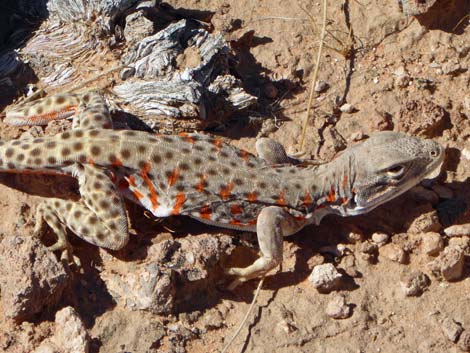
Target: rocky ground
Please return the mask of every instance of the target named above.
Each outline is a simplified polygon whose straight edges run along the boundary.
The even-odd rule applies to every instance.
[[[468,205],[470,198],[470,49],[469,2],[461,0],[409,1],[345,1],[329,0],[327,34],[304,148],[307,158],[329,160],[340,150],[376,131],[392,130],[435,139],[446,147],[446,159],[442,174],[434,183],[417,186],[408,193],[366,215],[348,219],[327,216],[319,227],[310,226],[285,241],[282,267],[268,276],[261,290],[257,305],[229,352],[470,352],[470,226]],[[254,280],[228,292],[223,268],[250,263],[258,252],[254,235],[212,228],[185,217],[157,221],[136,206],[128,205],[132,232],[130,244],[118,252],[105,251],[72,237],[74,248],[83,265],[82,272],[67,266],[45,248],[54,238],[49,232],[42,241],[32,237],[35,208],[43,196],[77,197],[73,180],[4,174],[0,188],[0,350],[7,352],[219,352],[241,323],[258,285]],[[300,152],[299,140],[318,46],[321,21],[321,2],[251,1],[176,0],[152,5],[117,18],[117,34],[88,33],[86,59],[80,50],[72,57],[56,54],[57,40],[46,52],[44,35],[53,33],[53,26],[42,20],[18,48],[30,65],[19,75],[28,79],[0,80],[5,105],[14,105],[15,89],[31,82],[51,94],[68,89],[119,64],[137,42],[183,19],[191,19],[213,38],[223,38],[224,52],[220,85],[214,79],[212,95],[226,88],[227,96],[209,109],[201,122],[201,100],[173,106],[169,103],[156,114],[139,102],[126,99],[119,87],[161,75],[148,72],[152,65],[141,60],[137,70],[118,69],[85,86],[106,86],[110,91],[108,98],[118,106],[113,116],[119,125],[136,128],[144,121],[150,129],[169,132],[207,129],[253,152],[256,136],[269,136],[281,142],[290,153]],[[1,139],[54,134],[70,127],[70,122],[54,122],[46,128],[12,128],[0,122]],[[168,66],[159,66],[159,70],[193,68],[203,73],[201,51],[188,46]],[[0,40],[11,48],[18,33],[5,26]],[[92,16],[76,30],[98,28],[100,19]],[[186,119],[174,120],[184,112]],[[201,89],[195,81],[194,93]]]

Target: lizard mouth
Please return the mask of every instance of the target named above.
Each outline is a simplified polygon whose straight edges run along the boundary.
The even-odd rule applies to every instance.
[[[431,180],[436,178],[440,175],[445,155],[444,150],[440,145],[435,153],[434,160],[429,164],[425,170],[406,181],[406,182],[395,185],[391,184],[385,185],[381,190],[379,189],[368,193],[354,193],[347,207],[347,215],[357,215],[366,213],[374,209],[380,205],[389,201],[404,193],[424,180]]]

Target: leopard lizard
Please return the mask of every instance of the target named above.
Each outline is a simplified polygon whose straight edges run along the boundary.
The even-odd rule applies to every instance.
[[[229,268],[226,273],[236,276],[235,284],[257,277],[263,276],[282,261],[282,237],[291,235],[310,224],[318,224],[326,214],[349,216],[363,214],[400,195],[426,178],[432,178],[439,174],[444,157],[444,149],[436,142],[389,131],[376,133],[364,142],[350,146],[328,163],[317,165],[289,158],[281,144],[269,139],[259,139],[256,144],[259,157],[223,142],[221,138],[200,134],[163,135],[131,130],[114,130],[105,99],[97,91],[83,94],[64,94],[46,98],[7,113],[5,121],[10,124],[35,125],[75,114],[71,130],[50,137],[28,138],[0,142],[0,171],[22,173],[54,173],[70,175],[78,178],[81,199],[76,201],[53,198],[46,199],[37,208],[35,233],[40,233],[44,224],[48,224],[57,235],[59,241],[50,248],[72,254],[66,235],[66,228],[88,242],[104,248],[119,250],[127,244],[129,237],[124,198],[143,206],[156,217],[186,215],[215,226],[256,232],[260,250],[260,257],[246,268]]]

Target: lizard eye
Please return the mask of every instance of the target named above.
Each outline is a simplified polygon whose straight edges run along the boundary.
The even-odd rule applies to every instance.
[[[402,176],[405,170],[404,166],[402,165],[396,165],[390,168],[386,171],[387,175],[393,178],[398,178]]]

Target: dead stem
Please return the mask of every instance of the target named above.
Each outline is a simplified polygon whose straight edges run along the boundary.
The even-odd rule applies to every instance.
[[[319,68],[321,59],[321,57],[326,30],[327,14],[327,1],[323,0],[323,13],[322,26],[320,36],[320,41],[317,56],[316,64],[315,64],[313,76],[310,87],[309,98],[307,104],[307,111],[304,119],[301,136],[300,143],[300,151],[302,152],[303,150],[306,131],[312,103],[313,99],[314,90],[316,83]],[[315,26],[314,21],[311,15],[307,11],[307,14],[311,20],[313,26]]]

